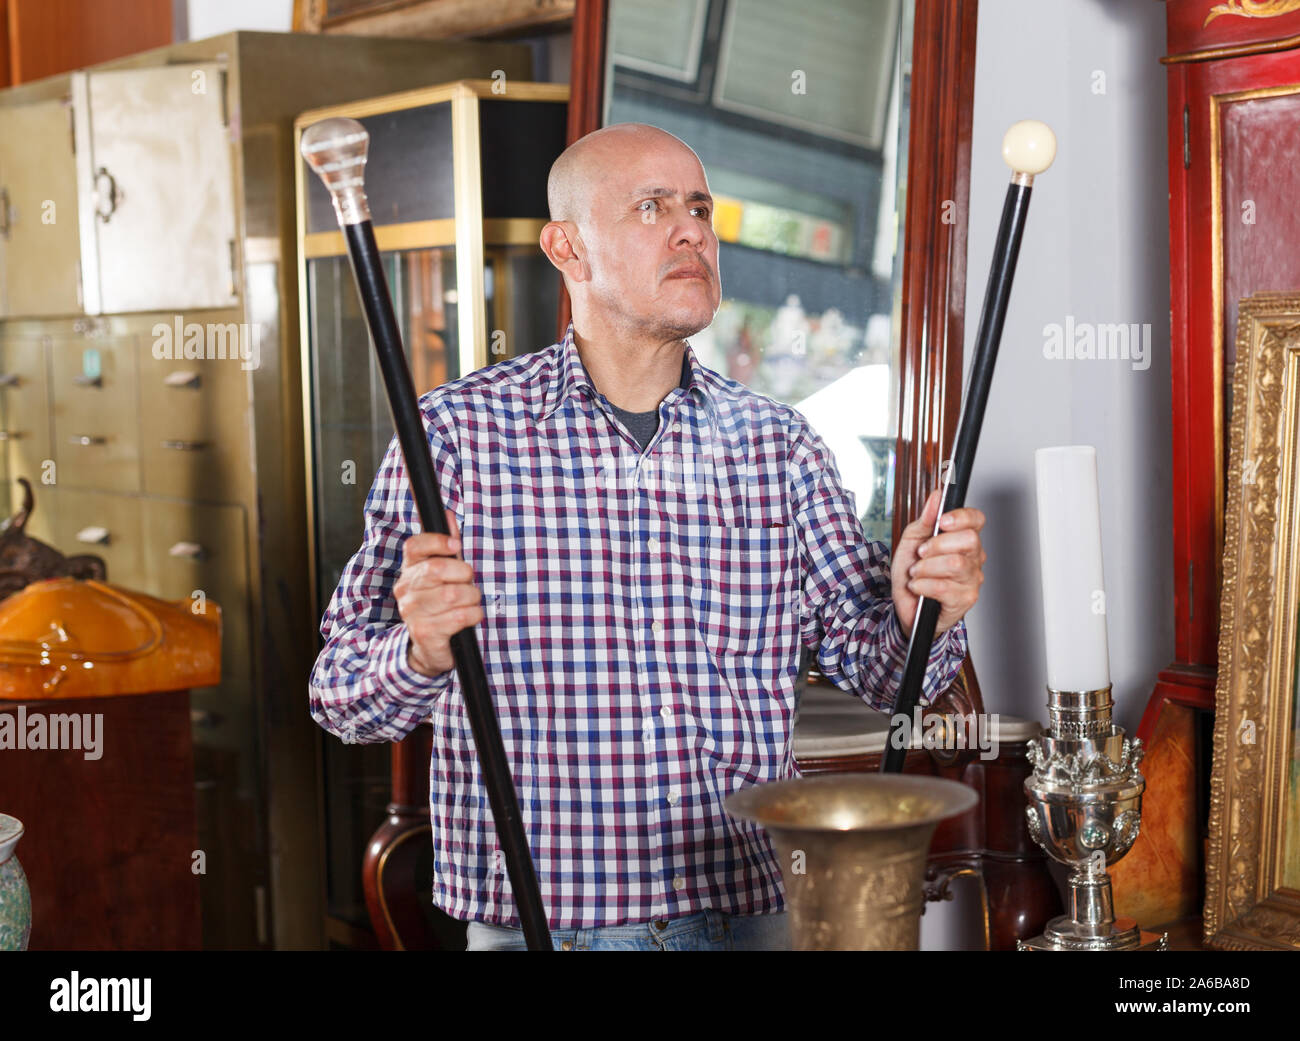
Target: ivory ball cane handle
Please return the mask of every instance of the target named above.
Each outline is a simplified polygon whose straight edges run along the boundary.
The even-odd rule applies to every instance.
[[[1012,170],[1014,183],[1031,186],[1034,176],[1046,170],[1052,163],[1056,155],[1057,145],[1055,134],[1048,125],[1040,121],[1031,119],[1018,122],[1011,126],[1004,137],[1002,151],[1004,160]]]

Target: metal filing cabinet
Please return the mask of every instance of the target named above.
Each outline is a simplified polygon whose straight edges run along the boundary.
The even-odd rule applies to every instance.
[[[72,74],[78,189],[83,204],[79,212],[83,308],[89,314],[111,314],[164,309],[211,309],[237,305],[236,244],[226,63],[197,61],[170,66]]]
[[[308,577],[293,204],[293,117],[305,109],[466,76],[529,78],[529,50],[515,45],[234,32],[154,51],[0,92],[0,270],[0,452],[5,478],[0,507],[12,513],[18,475],[32,481],[38,504],[28,531],[68,553],[96,553],[107,561],[109,581],[170,599],[210,598],[223,606],[222,684],[191,692],[199,845],[207,859],[201,883],[204,946],[317,948],[326,946],[318,731],[308,712],[307,680],[316,651],[317,622]]]
[[[198,363],[181,359],[160,364],[153,357],[153,341],[139,344],[139,395],[150,406],[140,414],[142,488],[147,494],[199,500],[221,499],[220,490],[238,486],[241,475],[247,471],[254,426],[251,370],[239,362],[221,365]]]
[[[0,316],[71,314],[80,310],[78,275],[78,227],[70,100],[58,98],[0,109]]]
[[[34,335],[6,337],[0,344],[0,445],[10,473],[28,476],[34,483],[39,480],[47,461],[51,459],[50,422],[48,399],[48,359],[51,336]],[[43,537],[37,533],[44,529],[42,511],[38,510],[32,521],[38,526],[27,529],[34,537]]]
[[[139,492],[139,404],[134,336],[114,336],[91,340],[57,337],[52,340],[49,359],[50,396],[54,458],[58,467],[56,485],[124,492]]]

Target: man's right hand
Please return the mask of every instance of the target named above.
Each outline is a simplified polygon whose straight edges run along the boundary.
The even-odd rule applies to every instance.
[[[408,662],[417,672],[430,677],[449,671],[455,665],[450,645],[452,635],[483,620],[482,593],[473,583],[473,569],[459,557],[459,531],[454,512],[446,509],[450,535],[423,532],[409,537],[403,543],[403,567],[394,587],[399,613],[409,631]]]

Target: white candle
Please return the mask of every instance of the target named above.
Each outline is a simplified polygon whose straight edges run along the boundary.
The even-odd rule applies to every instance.
[[[1035,451],[1040,551],[1048,686],[1054,690],[1098,690],[1110,684],[1102,556],[1099,498],[1095,447],[1089,446],[1061,446]]]

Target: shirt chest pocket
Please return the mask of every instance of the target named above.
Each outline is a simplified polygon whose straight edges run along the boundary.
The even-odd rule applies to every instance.
[[[706,644],[717,654],[753,656],[775,650],[777,644],[789,638],[799,609],[798,554],[797,539],[791,527],[739,527],[707,526],[702,529],[699,552],[689,561],[695,622]]]

